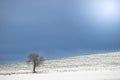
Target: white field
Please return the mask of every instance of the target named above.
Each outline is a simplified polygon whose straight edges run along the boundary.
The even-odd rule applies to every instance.
[[[72,57],[60,59],[54,60],[49,60],[45,61],[43,65],[38,67],[36,70],[39,72],[37,73],[31,73],[32,69],[32,66],[27,64],[28,63],[18,63],[4,64],[0,64],[0,80],[120,80],[120,52],[113,52],[109,53],[101,54],[88,55]]]

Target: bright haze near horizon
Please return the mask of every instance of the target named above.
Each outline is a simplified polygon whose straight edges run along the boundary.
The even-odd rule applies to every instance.
[[[0,62],[24,61],[25,61],[28,54],[32,52],[36,52],[41,54],[43,56],[48,59],[50,59],[69,56],[73,56],[80,55],[85,53],[101,51],[108,50],[120,49],[120,0],[0,0]]]

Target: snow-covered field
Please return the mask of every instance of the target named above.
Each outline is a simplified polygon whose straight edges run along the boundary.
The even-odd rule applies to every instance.
[[[32,71],[32,65],[28,65],[26,62],[20,63],[1,64],[0,65],[0,80],[120,80],[120,52],[110,52],[112,53],[98,54],[90,55],[78,56],[66,58],[59,59],[53,60],[46,60],[42,66],[39,66],[36,70],[39,72],[37,73],[31,73]]]

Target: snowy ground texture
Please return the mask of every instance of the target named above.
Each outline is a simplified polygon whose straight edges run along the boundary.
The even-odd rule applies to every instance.
[[[109,53],[101,54],[88,55],[72,57],[60,59],[54,60],[49,60],[45,61],[43,65],[38,67],[36,70],[39,72],[37,73],[31,73],[32,71],[32,65],[28,65],[28,64],[24,62],[25,63],[16,63],[4,64],[0,64],[0,80],[120,80],[120,52],[113,52]]]

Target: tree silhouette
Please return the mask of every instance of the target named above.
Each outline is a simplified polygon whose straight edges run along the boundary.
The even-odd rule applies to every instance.
[[[36,67],[40,65],[38,64],[42,64],[44,60],[43,57],[36,53],[32,53],[28,55],[28,62],[31,62],[33,65],[33,73],[36,73]]]

